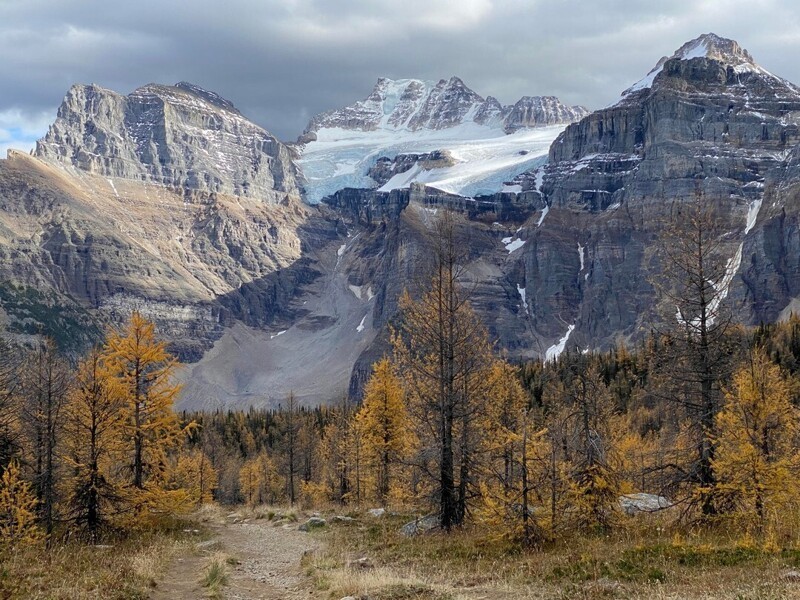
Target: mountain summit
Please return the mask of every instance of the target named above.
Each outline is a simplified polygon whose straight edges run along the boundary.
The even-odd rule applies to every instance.
[[[685,43],[670,56],[665,56],[661,58],[653,69],[643,78],[622,93],[623,99],[634,93],[652,87],[657,77],[664,69],[667,62],[672,60],[679,61],[689,61],[700,58],[717,62],[723,66],[726,72],[731,69],[731,76],[738,76],[749,73],[771,80],[784,86],[796,87],[788,82],[772,74],[757,64],[749,52],[741,47],[735,40],[721,37],[713,33],[707,33]]]
[[[742,323],[773,322],[795,305],[800,293],[797,259],[800,254],[796,230],[799,211],[777,187],[785,183],[800,136],[800,89],[761,67],[737,42],[707,33],[682,45],[671,57],[662,58],[646,77],[624,92],[621,100],[567,127],[550,148],[547,165],[516,179],[524,192],[538,192],[550,208],[547,223],[530,236],[521,253],[528,256],[524,271],[525,289],[533,326],[554,341],[569,333],[569,345],[612,345],[615,339],[637,337],[671,307],[656,308],[657,299],[650,281],[658,275],[659,265],[651,261],[652,249],[658,244],[659,224],[672,218],[681,204],[701,196],[727,233],[720,242],[728,267],[718,295]],[[554,313],[574,330],[553,322]]]
[[[243,117],[230,101],[192,84],[182,82],[173,86],[148,84],[125,96],[95,85],[75,85],[68,92],[48,133],[36,144],[35,157],[104,176],[152,182],[172,188],[258,198],[268,201],[278,201],[283,194],[298,194],[295,170],[288,149],[267,131]]]
[[[362,131],[388,130],[393,131],[441,130],[465,124],[474,124],[504,129],[509,133],[521,128],[571,123],[587,115],[589,110],[581,106],[567,106],[553,96],[541,97],[524,97],[514,105],[504,106],[496,99],[490,96],[485,99],[468,87],[459,77],[453,77],[435,82],[412,79],[394,80],[380,77],[368,98],[343,108],[325,112],[312,119],[299,142],[315,141],[318,130],[335,128]]]

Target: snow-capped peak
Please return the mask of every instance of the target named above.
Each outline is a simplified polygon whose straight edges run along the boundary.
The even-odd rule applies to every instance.
[[[733,68],[737,73],[750,72],[757,72],[772,77],[776,77],[755,63],[753,57],[734,40],[721,37],[713,33],[707,33],[685,43],[672,55],[662,57],[651,71],[643,78],[622,93],[622,99],[633,93],[651,87],[657,75],[662,71],[665,64],[669,59],[690,60],[696,58],[704,58],[715,60]]]
[[[422,129],[440,129],[460,124],[476,113],[484,100],[456,77],[436,82],[414,79],[397,79],[380,78],[367,98],[340,109],[329,111],[316,117],[309,123],[304,136],[312,135],[322,129],[336,128],[357,131],[392,130],[416,131]]]
[[[485,99],[468,87],[460,78],[454,76],[437,82],[414,79],[397,79],[380,78],[367,98],[340,109],[325,112],[312,119],[299,141],[304,143],[316,139],[319,131],[333,129],[366,132],[378,130],[396,132],[434,131],[470,124],[501,129],[506,128],[507,133],[528,127],[570,123],[587,115],[588,111],[582,107],[565,105],[553,96],[537,97],[525,96],[514,105],[504,106],[496,99],[490,96]]]
[[[718,36],[713,33],[708,33],[688,42],[676,51],[673,57],[688,60],[692,58],[703,57],[720,61],[727,65],[737,66],[743,64],[757,66],[751,55],[739,45],[736,41]]]
[[[514,105],[505,106],[491,96],[484,98],[468,87],[460,78],[454,76],[437,82],[414,79],[379,79],[369,96],[346,107],[321,114],[312,120],[299,140],[301,156],[297,161],[304,175],[307,202],[316,203],[345,187],[374,188],[384,191],[410,187],[411,183],[423,183],[446,192],[467,195],[496,193],[503,189],[504,183],[527,169],[541,164],[551,143],[567,124],[578,121],[589,113],[584,107],[568,107],[552,96],[525,96]],[[382,165],[377,180],[369,176],[379,159]],[[433,151],[447,156],[447,160],[429,160]]]

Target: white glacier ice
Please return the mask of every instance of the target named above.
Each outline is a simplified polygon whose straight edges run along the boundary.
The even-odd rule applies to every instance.
[[[747,235],[751,231],[755,224],[763,202],[763,196],[761,196],[749,204],[745,231],[743,235]]]
[[[339,128],[324,128],[316,132],[317,139],[304,145],[298,164],[305,176],[306,201],[313,204],[345,187],[373,188],[377,185],[366,173],[380,157],[393,158],[400,154],[431,152],[435,150],[447,150],[456,162],[453,166],[425,170],[416,164],[410,171],[397,174],[380,189],[384,191],[409,187],[412,182],[419,182],[447,192],[468,196],[497,193],[502,190],[506,183],[521,173],[539,166],[545,162],[550,145],[564,129],[565,125],[522,129],[508,135],[498,126],[479,125],[473,122],[466,122],[451,128],[413,131],[393,128],[383,123],[374,131],[358,131]]]

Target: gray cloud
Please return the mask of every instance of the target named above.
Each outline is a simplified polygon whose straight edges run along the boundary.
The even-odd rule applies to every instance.
[[[0,151],[15,140],[31,140],[41,129],[45,114],[53,118],[61,98],[72,83],[95,83],[126,93],[147,82],[191,81],[230,98],[246,115],[284,139],[296,138],[312,115],[366,96],[378,76],[436,79],[456,74],[479,93],[512,102],[522,95],[556,94],[566,101],[596,108],[612,102],[619,92],[646,73],[662,55],[670,54],[685,41],[709,31],[738,40],[767,70],[800,83],[800,66],[795,59],[800,49],[800,7],[795,0],[415,0],[177,0],[97,1],[81,0],[0,1],[0,39],[4,40],[0,71]]]

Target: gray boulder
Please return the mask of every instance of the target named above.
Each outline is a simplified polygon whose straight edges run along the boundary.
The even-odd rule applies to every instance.
[[[355,519],[351,517],[339,515],[338,515],[331,517],[331,522],[336,523],[343,523],[347,524],[355,522]]]
[[[324,527],[327,525],[327,521],[320,517],[316,517],[312,516],[304,523],[299,526],[299,530],[306,532]]]
[[[434,514],[419,518],[404,525],[400,530],[400,534],[407,537],[411,537],[433,531],[440,527],[440,516]]]
[[[635,515],[639,513],[652,513],[672,507],[673,503],[665,497],[657,495],[645,493],[635,493],[620,496],[619,501],[620,506],[625,513],[629,515]]]

